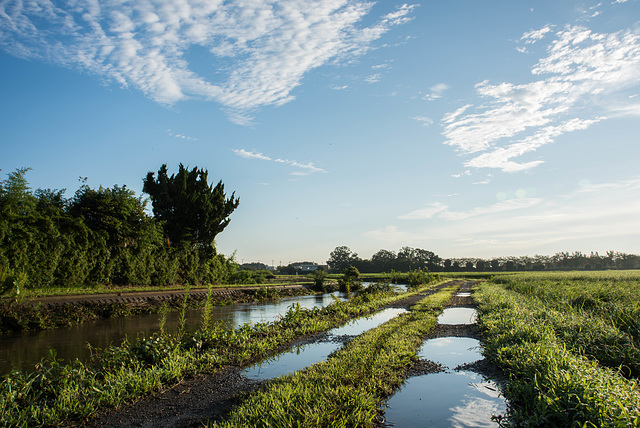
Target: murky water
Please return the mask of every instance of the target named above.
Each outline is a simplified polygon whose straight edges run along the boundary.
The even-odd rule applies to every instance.
[[[347,335],[352,336],[359,335],[386,322],[407,311],[404,309],[390,308],[381,311],[371,316],[353,320],[343,326],[328,331],[328,336],[326,340],[296,347],[290,350],[256,364],[243,371],[244,376],[254,379],[261,380],[271,379],[291,373],[327,359],[328,355],[343,346],[334,338]]]
[[[48,355],[51,348],[57,350],[57,357],[69,362],[75,359],[86,360],[89,356],[88,343],[97,348],[107,348],[110,344],[119,345],[125,337],[133,340],[140,334],[148,336],[159,330],[159,314],[152,314],[121,318],[105,319],[73,326],[69,328],[0,336],[0,375],[15,370],[32,370],[35,364]],[[287,311],[290,306],[297,303],[306,308],[322,307],[332,303],[334,299],[331,294],[302,296],[258,304],[245,303],[212,308],[212,319],[219,320],[234,328],[248,323],[269,322],[274,321]],[[202,310],[189,310],[187,314],[187,328],[196,329],[202,321]],[[166,331],[176,331],[178,324],[178,312],[172,312],[168,314],[165,327]],[[345,296],[340,293],[333,294],[344,301]]]
[[[451,308],[446,308],[438,318],[438,323],[441,324],[459,325],[466,324],[475,324],[477,317],[477,310],[472,308],[456,307]]]

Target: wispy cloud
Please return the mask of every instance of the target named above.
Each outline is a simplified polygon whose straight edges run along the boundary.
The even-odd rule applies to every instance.
[[[198,139],[196,138],[185,135],[178,133],[174,133],[171,129],[167,129],[167,134],[172,137],[184,140],[194,141],[198,141]]]
[[[246,159],[252,159],[268,161],[287,165],[295,168],[299,170],[291,173],[291,175],[300,176],[304,176],[316,173],[327,173],[327,171],[321,168],[317,167],[312,163],[301,163],[294,160],[291,160],[279,158],[272,158],[261,153],[257,153],[253,151],[248,151],[244,149],[233,149],[233,152],[237,155]]]
[[[424,116],[416,116],[411,119],[413,119],[419,122],[424,126],[430,126],[432,123],[433,125],[433,120],[431,118]]]
[[[636,114],[639,110],[635,104],[630,105],[627,90],[638,85],[640,81],[640,36],[632,30],[606,34],[596,33],[582,26],[568,26],[557,32],[553,41],[548,45],[547,55],[539,60],[531,70],[532,76],[545,76],[545,78],[522,84],[507,83],[491,84],[487,80],[476,85],[476,93],[488,102],[477,107],[468,104],[443,117],[445,143],[466,154],[483,153],[466,162],[465,166],[480,168],[499,168],[506,172],[524,171],[539,165],[544,161],[517,162],[515,159],[554,141],[563,134],[585,129],[616,114]],[[540,40],[552,31],[549,25],[540,30],[526,33],[522,39],[529,43]]]
[[[376,22],[368,26],[358,26],[363,18],[371,12],[372,3],[363,1],[331,0],[317,0],[311,1],[285,0],[274,2],[268,0],[213,2],[190,0],[143,0],[129,3],[64,0],[54,4],[46,0],[4,3],[0,15],[0,47],[14,56],[43,60],[88,72],[108,81],[137,89],[156,102],[168,104],[191,98],[210,100],[220,103],[236,123],[246,124],[251,122],[251,112],[261,107],[281,105],[294,99],[292,91],[299,85],[305,73],[324,64],[339,62],[368,52],[374,42],[393,27],[407,22],[414,7],[406,4],[378,18]],[[193,47],[203,47],[211,54],[212,72],[220,72],[223,77],[218,81],[209,80],[193,71],[189,61],[189,50]]]
[[[432,101],[442,97],[444,92],[448,89],[449,89],[449,85],[448,85],[444,83],[438,83],[430,88],[430,92],[422,98],[429,101]]]
[[[401,226],[391,225],[366,232],[363,236],[392,245],[398,243],[426,248],[437,248],[441,245],[449,247],[451,243],[475,256],[484,257],[525,254],[532,251],[551,254],[571,248],[582,251],[612,249],[610,242],[620,242],[616,237],[624,237],[628,242],[628,248],[623,248],[618,251],[632,251],[640,236],[640,224],[636,221],[640,214],[640,199],[628,196],[640,192],[640,176],[608,183],[584,184],[571,192],[542,199],[533,197],[513,198],[492,205],[482,206],[463,211],[457,211],[444,204],[435,203],[422,210],[417,210],[399,217],[403,220],[413,220],[403,222]]]

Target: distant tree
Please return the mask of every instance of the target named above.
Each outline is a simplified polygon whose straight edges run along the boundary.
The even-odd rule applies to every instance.
[[[378,272],[390,271],[391,269],[395,269],[396,254],[392,251],[381,249],[372,256],[371,260],[373,269]]]
[[[334,249],[331,253],[327,263],[331,272],[341,272],[348,267],[354,264],[354,261],[359,260],[357,253],[353,253],[347,246],[339,246]]]
[[[474,270],[474,266],[473,262],[469,261],[465,263],[465,270],[468,271],[472,271]]]
[[[214,187],[208,183],[208,171],[195,167],[189,171],[180,163],[178,173],[168,176],[166,163],[158,171],[157,178],[153,172],[149,172],[143,182],[143,191],[151,196],[154,215],[163,222],[165,231],[171,242],[187,242],[213,248],[215,236],[223,231],[230,222],[229,216],[238,207],[239,201],[233,194],[227,200],[222,180]]]
[[[491,269],[495,271],[499,270],[500,268],[500,260],[496,259],[492,259],[490,263],[491,265]]]
[[[476,264],[476,270],[482,272],[486,270],[486,265],[485,261],[481,260],[478,260]]]

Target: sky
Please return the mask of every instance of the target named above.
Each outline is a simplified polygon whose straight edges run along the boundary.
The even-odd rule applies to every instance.
[[[326,262],[334,248],[345,245],[364,259],[381,249],[396,251],[405,246],[433,251],[443,258],[551,255],[563,251],[640,253],[640,0],[574,1],[477,1],[463,0],[414,2],[342,0],[136,0],[0,0],[0,177],[23,166],[32,169],[26,176],[32,188],[66,189],[66,197],[72,197],[84,176],[89,187],[125,185],[142,197],[142,178],[165,163],[173,174],[180,164],[207,169],[212,182],[223,181],[227,193],[241,199],[228,227],[216,239],[217,250],[239,261],[283,265],[298,261]]]

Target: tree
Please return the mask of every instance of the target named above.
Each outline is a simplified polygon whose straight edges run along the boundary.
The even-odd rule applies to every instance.
[[[349,266],[353,265],[354,261],[359,260],[357,253],[352,253],[350,249],[346,246],[339,246],[334,249],[330,254],[329,261],[328,259],[327,263],[329,267],[332,272],[341,272]]]
[[[154,172],[149,172],[143,182],[143,191],[149,194],[152,201],[153,211],[156,218],[163,222],[166,235],[173,243],[187,242],[207,247],[213,247],[216,235],[223,231],[230,222],[229,216],[238,207],[239,199],[235,198],[235,191],[227,200],[222,180],[214,187],[208,183],[208,171],[195,167],[189,171],[180,163],[178,173],[168,177],[166,164],[162,164],[156,179]]]

